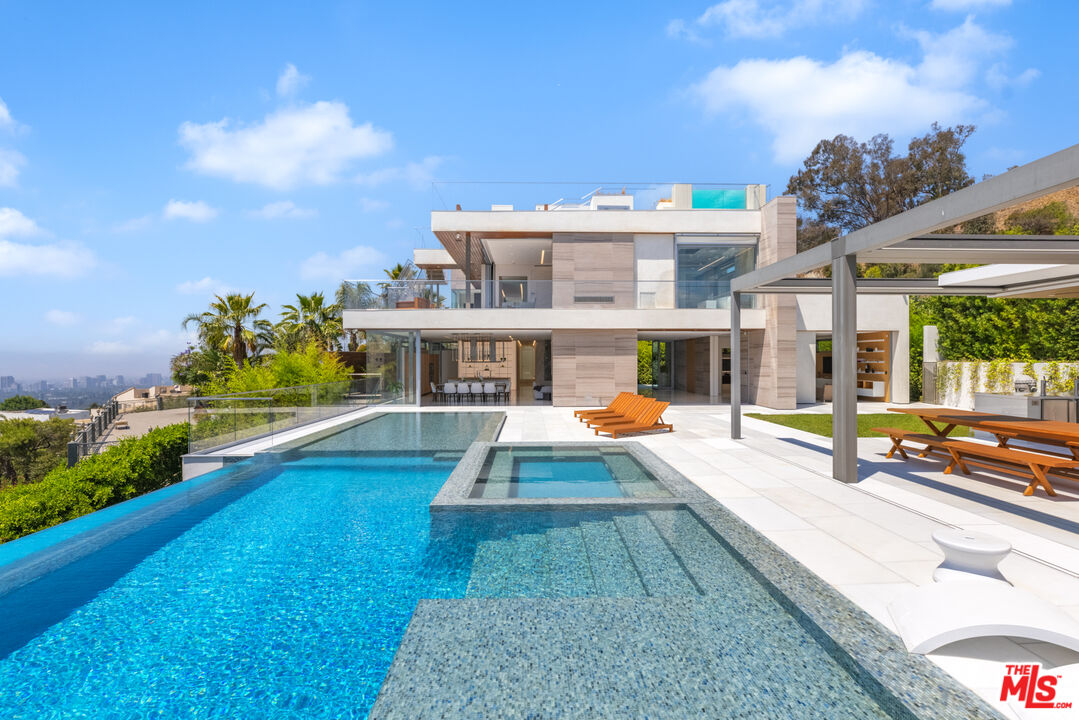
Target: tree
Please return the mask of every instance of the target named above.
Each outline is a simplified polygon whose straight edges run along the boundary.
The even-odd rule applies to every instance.
[[[74,429],[74,421],[55,417],[43,422],[29,419],[0,420],[0,481],[12,485],[38,481],[51,471],[66,462],[66,447]]]
[[[910,140],[906,155],[895,155],[893,141],[887,134],[877,134],[866,144],[844,135],[820,142],[803,163],[803,168],[790,178],[786,192],[797,197],[802,217],[799,229],[799,249],[805,249],[887,218],[972,184],[974,179],[967,173],[962,147],[975,128],[966,124],[943,129],[935,122],[928,134]],[[912,274],[912,266],[894,265],[872,274],[887,276]]]
[[[295,338],[297,345],[317,344],[324,349],[332,351],[340,347],[339,339],[343,333],[341,305],[337,303],[326,305],[323,293],[316,292],[309,295],[297,294],[297,301],[295,305],[287,304],[283,306],[282,317],[282,324],[286,332]]]
[[[46,402],[28,395],[15,395],[0,402],[0,411],[4,411],[17,412],[37,408],[46,407]]]
[[[343,281],[335,293],[335,302],[343,309],[364,309],[378,306],[378,296],[367,283]],[[359,348],[361,336],[366,340],[364,330],[346,329],[345,332],[348,338],[347,349],[351,352],[356,352]]]
[[[183,321],[182,326],[186,329],[191,322],[197,324],[199,337],[203,345],[230,353],[237,367],[241,367],[249,354],[255,354],[258,349],[258,332],[272,325],[267,321],[257,318],[267,306],[263,304],[254,305],[254,293],[245,295],[236,293],[224,296],[217,295],[207,311],[199,314],[190,314]]]
[[[194,348],[189,346],[186,350],[174,356],[170,360],[171,375],[174,382],[180,385],[202,386],[207,384],[217,377],[226,376],[236,370],[236,365],[230,356],[226,353],[213,347]]]

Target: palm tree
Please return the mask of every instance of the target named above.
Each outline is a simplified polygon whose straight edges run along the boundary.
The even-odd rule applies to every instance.
[[[411,298],[415,296],[414,289],[417,283],[412,281],[423,279],[423,272],[410,260],[403,264],[399,262],[390,268],[384,269],[384,272],[391,282],[378,283],[383,290],[383,296],[387,307],[391,307],[398,300],[404,298]]]
[[[343,309],[365,309],[379,306],[378,296],[367,283],[343,281],[336,291],[335,296],[336,304]],[[345,333],[348,338],[347,350],[354,353],[359,349],[361,336],[365,341],[365,331],[356,329],[346,329]]]
[[[230,353],[237,367],[241,367],[249,353],[255,353],[258,347],[258,334],[270,326],[269,321],[257,319],[267,304],[254,305],[253,300],[254,292],[246,295],[236,293],[223,296],[217,295],[206,312],[189,314],[183,321],[182,326],[186,329],[192,322],[197,325],[199,339],[204,345]]]
[[[323,293],[316,292],[308,296],[297,294],[297,301],[295,305],[287,304],[283,306],[282,323],[288,332],[294,334],[302,343],[315,342],[326,350],[333,350],[339,348],[339,339],[343,332],[341,312],[341,305],[337,303],[326,305]]]

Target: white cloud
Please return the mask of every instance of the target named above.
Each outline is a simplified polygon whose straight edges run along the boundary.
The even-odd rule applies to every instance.
[[[206,276],[199,280],[189,281],[182,282],[176,286],[176,291],[182,294],[195,295],[223,295],[230,292],[234,289],[227,284],[210,276]]]
[[[15,129],[16,124],[2,98],[0,98],[0,129]]]
[[[248,211],[250,216],[262,219],[302,219],[316,217],[318,214],[317,210],[298,207],[291,201],[286,200],[267,204],[258,210]]]
[[[727,37],[759,39],[780,37],[789,30],[797,27],[820,24],[824,22],[849,21],[858,15],[866,4],[865,0],[794,0],[784,3],[762,3],[757,0],[725,0],[708,8],[693,21],[673,20],[667,25],[667,34],[672,37],[683,38],[696,42],[704,42],[704,32],[713,28],[720,28]]]
[[[163,210],[163,217],[167,220],[182,219],[202,223],[212,220],[219,214],[218,210],[201,201],[192,202],[170,199]]]
[[[228,119],[202,124],[186,122],[180,127],[180,142],[192,155],[186,166],[199,172],[240,182],[250,182],[278,189],[286,189],[303,184],[325,185],[335,182],[354,161],[384,153],[393,146],[392,133],[375,128],[371,123],[353,125],[348,108],[343,102],[324,102],[283,108],[270,114],[259,124],[234,128]]]
[[[0,207],[0,238],[11,236],[31,236],[44,234],[43,230],[32,220],[14,208]]]
[[[48,323],[59,326],[69,326],[73,325],[79,321],[81,317],[78,313],[56,309],[52,309],[45,313],[44,318]]]
[[[24,244],[0,239],[0,276],[46,276],[66,278],[82,275],[97,263],[92,251],[77,243],[65,242],[41,245]]]
[[[368,276],[376,274],[381,275],[381,267],[387,263],[388,257],[380,251],[372,247],[360,245],[343,251],[336,255],[319,252],[303,261],[300,268],[300,276],[305,279],[319,279],[337,281],[348,279],[361,279],[365,272]]]
[[[1015,76],[1009,75],[1003,63],[997,63],[990,67],[986,74],[986,83],[993,89],[998,91],[1008,88],[1018,88],[1025,87],[1042,75],[1036,68],[1029,68]]]
[[[923,60],[917,69],[919,80],[928,85],[939,87],[962,87],[976,79],[979,69],[986,59],[992,57],[1009,48],[1012,44],[1011,37],[990,33],[975,23],[972,17],[967,17],[961,25],[940,35],[924,31],[910,31],[903,29],[902,33],[916,39],[923,51]]]
[[[389,203],[385,200],[362,197],[359,200],[359,204],[362,211],[366,213],[372,212],[376,212],[389,208]]]
[[[120,334],[135,324],[138,320],[133,316],[123,316],[114,318],[113,318],[106,327],[104,331],[114,335]]]
[[[279,97],[291,97],[309,82],[310,77],[299,72],[295,65],[288,63],[285,68],[279,76],[276,85],[276,91]]]
[[[147,229],[153,222],[153,215],[145,215],[143,216],[134,218],[118,223],[113,226],[113,231],[122,233],[137,232]]]
[[[362,173],[356,176],[355,181],[361,185],[376,186],[392,182],[404,181],[416,188],[421,188],[431,183],[434,179],[434,173],[446,159],[442,156],[429,156],[418,162],[413,162],[401,167],[386,168],[367,173]]]
[[[18,175],[22,166],[25,165],[25,158],[19,153],[15,151],[0,148],[0,187],[14,187],[17,181]]]
[[[710,113],[730,112],[747,116],[771,133],[773,153],[778,162],[796,162],[806,155],[819,140],[841,133],[864,139],[879,132],[911,133],[925,130],[933,121],[946,124],[970,120],[988,107],[971,89],[981,67],[989,57],[1009,47],[1010,37],[989,34],[968,18],[961,26],[941,35],[904,31],[920,43],[924,58],[918,66],[865,51],[848,51],[832,64],[801,56],[779,60],[748,59],[731,66],[718,66],[690,90]]]
[[[75,277],[83,274],[96,264],[96,259],[91,251],[79,243],[62,242],[40,245],[14,242],[3,238],[10,237],[49,235],[32,220],[14,208],[0,208],[0,276],[32,276]]]
[[[933,9],[949,11],[966,11],[1009,6],[1012,0],[931,0],[930,5]]]
[[[195,343],[196,337],[194,331],[173,331],[161,329],[154,330],[144,327],[137,321],[129,325],[135,332],[131,333],[130,337],[118,340],[99,340],[92,343],[87,347],[87,352],[96,355],[127,355],[135,353],[156,352],[178,352],[184,349],[187,345]]]

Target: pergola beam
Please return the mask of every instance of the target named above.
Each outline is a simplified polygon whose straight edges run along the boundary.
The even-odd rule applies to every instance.
[[[863,278],[856,281],[857,294],[912,295],[990,295],[999,292],[1002,288],[995,286],[958,286],[940,287],[936,278],[898,278],[894,279],[876,278]],[[824,278],[786,278],[756,288],[754,292],[772,294],[832,294],[832,280]]]
[[[1079,236],[934,234],[930,234],[905,240],[880,249],[858,253],[858,261],[862,263],[954,263],[977,264],[1012,263],[1023,264],[1066,264],[1079,262]]]
[[[1058,152],[855,231],[837,239],[733,279],[731,285],[732,290],[747,292],[773,281],[806,273],[824,266],[839,258],[849,255],[862,255],[1024,202],[1079,184],[1079,144]]]

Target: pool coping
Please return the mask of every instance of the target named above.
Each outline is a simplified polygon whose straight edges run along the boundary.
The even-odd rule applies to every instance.
[[[533,511],[554,510],[569,507],[584,507],[601,510],[624,509],[669,509],[680,506],[691,500],[700,500],[708,497],[700,488],[679,474],[646,447],[637,442],[620,443],[617,447],[626,450],[671,496],[606,498],[477,498],[470,496],[489,452],[495,448],[550,447],[612,449],[611,442],[490,442],[478,441],[471,445],[429,506],[431,512],[473,511],[480,510],[520,510]]]
[[[815,637],[835,645],[905,708],[919,717],[999,718],[1003,716],[925,656],[909,653],[901,639],[862,609],[641,444],[630,441],[622,444],[671,494],[671,498],[472,498],[468,496],[491,446],[586,446],[585,442],[476,442],[470,447],[428,508],[432,515],[451,512],[463,513],[488,511],[621,510],[685,509],[691,512],[773,597],[799,621],[824,635]],[[374,708],[386,709],[392,702],[381,689]],[[396,657],[386,677],[394,676]],[[592,443],[608,447],[609,443]]]

